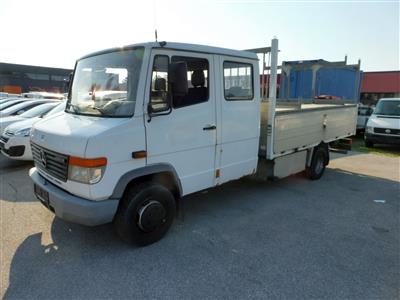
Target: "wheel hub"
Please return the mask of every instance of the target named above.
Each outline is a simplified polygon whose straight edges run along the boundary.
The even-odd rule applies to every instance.
[[[166,222],[166,211],[164,207],[159,201],[151,200],[145,204],[139,209],[138,214],[139,216],[138,221],[138,225],[140,229],[146,232],[149,232],[154,230],[164,223]]]

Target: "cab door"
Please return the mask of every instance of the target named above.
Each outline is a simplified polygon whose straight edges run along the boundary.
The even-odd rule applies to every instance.
[[[219,176],[216,183],[220,184],[254,173],[257,167],[260,131],[260,101],[259,92],[258,61],[244,58],[224,56],[218,56],[216,60],[218,64],[216,68],[218,83],[217,95],[218,101],[218,122],[217,165]]]
[[[188,69],[187,75],[188,83],[188,95],[172,98],[172,111],[150,117],[147,112],[145,116],[145,121],[147,148],[147,164],[167,163],[173,166],[179,176],[184,194],[188,194],[215,185],[215,160],[216,138],[216,122],[214,80],[214,73],[209,71],[213,68],[212,56],[206,54],[158,49],[154,49],[151,55],[145,104],[149,103],[162,106],[166,98],[171,96],[171,86],[168,76],[168,69],[171,63],[178,62],[186,62]]]

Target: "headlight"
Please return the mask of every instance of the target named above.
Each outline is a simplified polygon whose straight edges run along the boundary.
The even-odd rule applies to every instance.
[[[30,135],[31,129],[32,128],[26,128],[21,130],[20,130],[14,133],[16,134],[13,135],[17,136],[21,136],[28,137]]]
[[[366,128],[366,132],[369,133],[373,133],[374,129],[373,127],[367,126]]]
[[[83,159],[85,158],[70,157],[69,162],[68,179],[70,180],[87,184],[94,184],[99,182],[102,178],[104,174],[107,162],[107,158]]]

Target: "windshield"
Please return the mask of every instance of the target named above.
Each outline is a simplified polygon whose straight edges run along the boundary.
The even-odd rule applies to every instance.
[[[66,112],[83,115],[90,115],[104,117],[131,117],[134,113],[138,81],[143,57],[144,47],[134,49],[117,51],[88,57],[78,61],[76,67],[73,80],[70,98],[66,107]]]
[[[21,114],[20,116],[24,118],[31,118],[35,117],[40,116],[47,112],[54,107],[58,103],[45,103],[47,104],[42,104],[35,107]]]
[[[380,100],[377,105],[374,111],[374,114],[377,115],[398,116],[400,116],[400,100]]]
[[[25,111],[32,108],[44,103],[45,102],[28,101],[30,102],[25,101],[24,102],[16,104],[1,111],[1,114],[7,114],[11,113],[11,114],[20,110],[25,109]]]
[[[0,104],[6,103],[6,102],[15,100],[19,100],[19,98],[4,98],[6,99],[1,99],[0,102]]]
[[[63,112],[65,109],[66,105],[66,101],[63,101],[63,102],[59,104],[47,113],[44,117],[45,117],[56,114],[56,113]]]
[[[5,103],[0,104],[0,111],[1,111],[7,108],[22,102],[24,102],[24,100],[12,100],[14,101],[9,101]]]

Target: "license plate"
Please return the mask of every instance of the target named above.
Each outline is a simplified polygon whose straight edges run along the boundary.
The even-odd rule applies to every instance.
[[[34,192],[37,198],[47,206],[49,205],[49,193],[41,188],[41,187],[35,184],[34,185]]]

